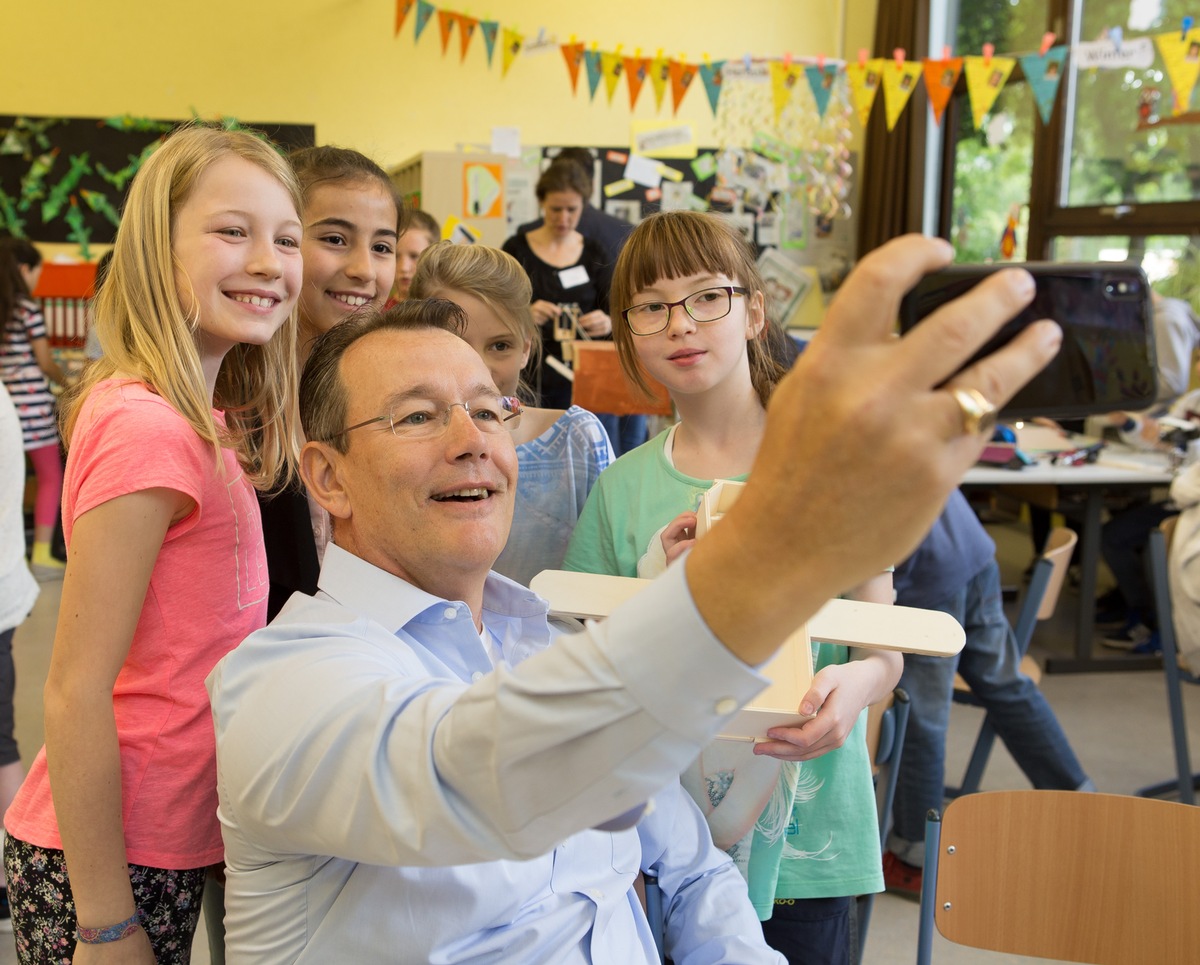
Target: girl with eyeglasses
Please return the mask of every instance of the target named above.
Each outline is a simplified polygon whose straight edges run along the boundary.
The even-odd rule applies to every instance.
[[[716,480],[745,480],[750,472],[763,437],[767,403],[784,370],[775,359],[762,282],[752,251],[739,233],[718,217],[689,211],[651,215],[634,230],[616,265],[612,289],[614,336],[623,371],[644,389],[649,376],[667,386],[680,420],[647,444],[623,456],[601,476],[582,513],[564,562],[566,569],[623,576],[654,577],[694,544],[698,502]],[[681,779],[707,818],[716,843],[727,850],[745,876],[768,941],[795,962],[852,963],[850,908],[857,895],[882,890],[881,857],[871,772],[865,741],[866,706],[891,692],[901,672],[900,655],[876,651],[852,655],[847,647],[814,643],[815,677],[800,706],[804,727],[770,730],[771,740],[756,745],[716,740]],[[891,575],[884,573],[846,595],[856,599],[891,603]]]

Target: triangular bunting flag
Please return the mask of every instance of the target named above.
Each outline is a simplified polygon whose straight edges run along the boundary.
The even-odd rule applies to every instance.
[[[435,10],[434,6],[426,0],[417,0],[417,6],[415,26],[414,41],[418,40],[431,18]]]
[[[882,75],[887,128],[891,132],[900,116],[916,88],[918,79],[922,73],[922,65],[918,62],[904,61],[898,64],[891,62],[885,62]]]
[[[522,49],[523,35],[506,26],[503,30],[502,63],[502,77],[506,76],[513,62]]]
[[[769,64],[775,121],[778,122],[784,109],[791,97],[793,90],[803,73],[803,68],[796,64],[784,64],[780,62],[773,61]]]
[[[623,69],[623,59],[619,54],[610,52],[601,52],[600,57],[600,64],[605,86],[608,104],[611,105],[615,90]]]
[[[819,116],[823,118],[826,112],[830,97],[837,77],[838,65],[827,65],[823,67],[811,65],[804,69],[817,107]]]
[[[866,127],[873,104],[880,85],[880,78],[884,63],[883,58],[873,58],[861,63],[849,63],[846,68],[847,78],[851,88],[853,102],[862,126]]]
[[[464,60],[476,27],[478,23],[478,19],[459,13],[457,17],[460,39],[460,61]]]
[[[564,57],[571,81],[572,93],[576,94],[580,67],[583,61],[584,43],[561,44],[560,48]]]
[[[926,59],[923,63],[925,86],[936,124],[940,125],[942,117],[963,68],[963,58],[950,58],[940,60]]]
[[[726,61],[722,60],[711,63],[701,64],[699,69],[713,115],[716,115],[723,82],[723,68]]]
[[[601,70],[600,53],[596,50],[584,50],[584,57],[589,89],[589,98],[593,100],[601,78]]]
[[[408,14],[416,4],[416,0],[396,0],[396,6],[394,36],[398,35]]]
[[[630,109],[634,110],[639,95],[650,69],[650,58],[636,57],[625,57],[624,62],[624,68],[630,99]]]
[[[499,23],[495,21],[480,21],[479,26],[484,39],[486,50],[488,65],[490,67],[492,63],[494,49],[499,29]]]
[[[1015,58],[995,56],[988,58],[980,56],[969,56],[964,58],[964,69],[975,129],[981,128],[985,117],[990,110],[1016,64]]]
[[[1030,54],[1020,57],[1023,72],[1033,94],[1044,125],[1049,123],[1055,99],[1062,77],[1064,63],[1068,49],[1064,44],[1050,48],[1045,54]]]
[[[439,30],[441,39],[443,56],[447,53],[450,32],[458,14],[442,9],[437,10]]]
[[[657,55],[650,63],[650,78],[654,92],[656,104],[656,110],[661,110],[663,98],[670,79],[670,71],[668,59]]]
[[[696,65],[670,59],[669,64],[669,72],[672,91],[673,113],[677,113],[679,107],[694,79],[697,71]]]
[[[1166,71],[1173,87],[1174,99],[1173,114],[1179,114],[1186,111],[1200,72],[1200,30],[1189,29],[1186,34],[1177,31],[1156,36],[1155,41],[1166,66]]]

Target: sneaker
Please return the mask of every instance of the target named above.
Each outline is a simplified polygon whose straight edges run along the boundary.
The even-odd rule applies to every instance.
[[[13,929],[7,892],[6,888],[0,886],[0,933],[12,933]]]
[[[886,891],[916,901],[920,900],[923,876],[922,869],[902,861],[893,852],[885,851],[883,855],[883,872]]]
[[[1157,629],[1152,631],[1146,640],[1134,646],[1130,652],[1137,655],[1162,655],[1162,646],[1159,632]]]
[[[1103,646],[1112,649],[1131,651],[1137,651],[1137,648],[1149,644],[1152,639],[1157,639],[1157,631],[1151,629],[1143,623],[1139,622],[1120,631],[1110,633],[1105,635],[1101,642]]]

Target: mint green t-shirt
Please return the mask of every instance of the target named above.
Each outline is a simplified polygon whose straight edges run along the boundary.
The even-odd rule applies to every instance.
[[[865,744],[865,711],[843,747],[804,764],[782,768],[781,781],[794,781],[794,801],[789,825],[773,830],[766,811],[756,828],[747,857],[744,839],[731,852],[748,880],[751,898],[761,918],[769,918],[774,898],[840,897],[882,890],[881,856],[871,769]],[[668,460],[665,449],[671,429],[623,456],[600,475],[578,521],[563,564],[567,570],[637,577],[639,560],[658,551],[659,532],[683,511],[697,509],[702,496],[714,483],[681,474]],[[848,647],[814,643],[815,669],[849,660]],[[776,794],[773,802],[788,799]]]

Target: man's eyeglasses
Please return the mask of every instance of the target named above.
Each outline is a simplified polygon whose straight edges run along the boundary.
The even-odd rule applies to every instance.
[[[497,397],[493,400],[473,403],[453,403],[413,402],[402,404],[386,414],[355,424],[334,434],[334,438],[359,428],[378,423],[386,423],[395,436],[406,439],[432,438],[441,434],[448,425],[453,408],[462,407],[480,432],[497,433],[518,429],[524,406],[517,397]]]
[[[680,305],[694,321],[702,323],[716,321],[728,315],[731,311],[733,295],[747,296],[750,290],[737,286],[717,286],[694,292],[682,300],[674,302],[649,302],[633,306],[622,311],[621,315],[629,326],[631,333],[637,336],[650,336],[660,333],[668,327],[671,310]]]

